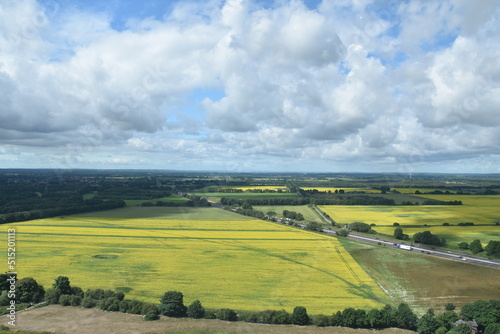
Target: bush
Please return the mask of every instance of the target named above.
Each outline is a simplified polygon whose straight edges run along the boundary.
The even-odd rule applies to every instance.
[[[49,304],[59,304],[59,300],[61,296],[61,291],[57,289],[48,289],[45,294],[45,301]]]
[[[321,327],[325,327],[330,325],[330,318],[324,315],[320,314],[315,316],[312,319],[312,323],[314,326]]]
[[[82,297],[78,295],[72,295],[70,298],[70,305],[76,307],[81,306],[82,302]]]
[[[293,313],[291,317],[292,324],[304,326],[304,325],[308,325],[310,323],[310,319],[307,313],[307,312],[306,308],[300,306],[296,306],[298,307],[295,307]]]
[[[147,321],[154,321],[159,319],[159,315],[157,311],[148,311],[143,317],[144,320]]]
[[[70,306],[71,304],[70,300],[71,296],[69,295],[64,294],[60,296],[59,300],[59,304],[63,306]]]
[[[89,297],[84,297],[82,300],[81,305],[85,308],[92,308],[96,306],[97,304],[97,302],[93,299]]]
[[[229,309],[221,309],[215,313],[216,319],[227,321],[237,321],[237,315],[233,310]]]
[[[190,318],[199,319],[204,317],[205,315],[205,310],[202,306],[200,301],[198,300],[196,300],[192,303],[191,303],[187,309],[187,316]]]

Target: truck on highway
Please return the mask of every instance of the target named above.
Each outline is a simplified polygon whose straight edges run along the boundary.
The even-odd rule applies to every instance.
[[[407,250],[411,251],[413,248],[411,246],[407,245],[398,244],[397,248],[398,246],[398,248]]]

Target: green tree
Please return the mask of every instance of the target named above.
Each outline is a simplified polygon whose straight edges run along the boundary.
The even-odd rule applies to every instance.
[[[468,324],[464,323],[453,327],[448,333],[451,334],[471,334],[471,329]]]
[[[312,319],[312,324],[315,326],[320,327],[324,327],[329,326],[330,322],[330,318],[327,316],[321,314],[314,316]]]
[[[492,323],[485,327],[485,329],[484,334],[499,334],[500,332],[500,323]]]
[[[160,300],[161,304],[160,309],[161,314],[171,317],[185,317],[186,315],[187,308],[183,303],[183,295],[181,292],[173,291],[167,291],[164,295]]]
[[[159,316],[158,311],[149,311],[143,316],[143,320],[148,321],[154,321],[159,319]]]
[[[382,314],[380,310],[376,309],[371,309],[367,314],[367,320],[370,328],[379,329],[384,328],[383,322],[382,319]]]
[[[403,231],[402,228],[399,227],[395,229],[393,235],[396,239],[401,240],[403,235]]]
[[[39,285],[36,280],[30,277],[29,277],[18,280],[16,283],[16,298],[18,302],[23,303],[37,303],[42,301],[44,297],[45,291],[43,286]]]
[[[293,312],[291,316],[291,320],[292,324],[304,326],[310,324],[310,320],[309,316],[305,307],[298,306],[296,307],[295,307]]]
[[[339,311],[336,312],[336,313],[332,315],[331,320],[331,326],[341,326],[342,324],[342,313]]]
[[[347,308],[342,311],[342,324],[340,324],[344,327],[356,328],[356,310],[353,308]]]
[[[8,293],[5,289],[0,295],[0,306],[6,306],[10,305],[10,300],[12,300],[8,297]]]
[[[81,305],[82,301],[82,297],[79,295],[71,295],[70,302],[71,306],[73,306],[77,307]]]
[[[251,204],[247,202],[244,202],[241,207],[242,209],[247,210],[252,210],[253,208]]]
[[[478,238],[470,243],[470,250],[471,250],[473,254],[478,254],[478,253],[483,251],[484,250],[482,246],[481,242]]]
[[[491,239],[485,248],[485,251],[488,256],[500,256],[500,241],[492,240]]]
[[[59,304],[59,300],[61,296],[61,291],[56,289],[47,289],[46,293],[45,294],[45,301],[49,304]]]
[[[234,322],[232,321],[237,321],[237,315],[235,311],[231,309],[221,309],[215,313],[216,319]]]
[[[64,295],[70,295],[72,292],[70,284],[69,278],[65,276],[61,276],[57,277],[54,284],[53,283],[53,288],[58,290]]]
[[[396,326],[399,328],[411,330],[415,330],[417,326],[417,322],[418,318],[417,317],[406,303],[400,303],[395,313]]]
[[[492,323],[500,322],[500,308],[497,301],[492,300],[490,301],[478,300],[476,302],[464,305],[461,311],[461,315],[465,320],[470,321],[475,319],[478,324],[481,331],[488,325]]]
[[[432,308],[431,308],[418,320],[417,325],[417,330],[419,334],[434,334],[436,330],[440,327],[440,325],[435,316],[434,312]]]
[[[10,284],[7,280],[9,277],[9,275],[5,274],[0,274],[0,291],[10,290]]]
[[[71,299],[70,301],[71,296],[69,295],[61,295],[59,299],[59,304],[62,306],[70,306],[71,304]]]
[[[453,303],[447,303],[445,306],[445,310],[448,311],[453,311],[457,308],[456,307]]]
[[[204,317],[205,315],[205,310],[202,306],[201,302],[198,300],[196,300],[188,306],[187,311],[187,316],[190,318],[199,319]]]
[[[465,250],[469,249],[469,244],[466,242],[460,242],[458,245],[459,249]]]
[[[347,229],[343,229],[341,230],[337,232],[336,231],[336,235],[343,237],[347,237],[349,235],[349,231]]]
[[[396,326],[395,310],[394,310],[392,306],[388,305],[385,305],[380,311],[381,319],[382,325],[381,323],[382,328],[387,328]]]

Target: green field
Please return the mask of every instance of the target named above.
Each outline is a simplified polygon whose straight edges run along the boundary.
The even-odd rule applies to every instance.
[[[287,309],[290,313],[296,305],[305,306],[312,313],[328,314],[349,307],[364,308],[379,307],[389,299],[336,239],[280,225],[252,219],[214,208],[128,207],[123,209],[58,218],[52,218],[5,225],[1,228],[4,236],[8,228],[15,228],[18,249],[16,269],[19,277],[33,276],[48,289],[56,277],[62,275],[69,277],[73,285],[88,288],[116,289],[127,292],[127,297],[157,303],[164,292],[171,290],[183,291],[186,305],[198,298],[206,308],[231,308],[237,310]]]
[[[315,210],[307,205],[295,206],[259,206],[255,205],[257,206],[253,206],[254,209],[266,213],[270,211],[276,212],[278,216],[283,217],[281,213],[285,210],[301,213],[306,221],[313,221],[321,224],[325,222],[323,221],[315,211]]]
[[[145,202],[154,203],[158,201],[168,202],[175,203],[185,203],[189,201],[189,199],[176,195],[166,197],[148,200],[144,199],[125,200],[126,205],[129,206],[134,206],[139,205]]]
[[[500,240],[500,226],[494,224],[500,221],[500,196],[458,195],[422,195],[426,198],[447,201],[461,200],[464,204],[457,206],[453,205],[405,206],[319,206],[319,208],[331,216],[339,224],[349,224],[355,222],[362,222],[376,225],[372,227],[377,233],[392,236],[395,228],[393,224],[397,222],[406,234],[412,236],[416,233],[428,230],[446,238],[450,248],[458,248],[457,244],[463,241],[470,242],[478,238],[485,244],[490,240]],[[462,222],[473,222],[476,226],[456,226]],[[451,226],[442,226],[446,222]]]
[[[223,193],[201,192],[195,192],[194,194],[198,196],[203,196],[210,200],[217,201],[215,202],[220,202],[220,199],[223,197],[243,199],[252,198],[259,198],[280,197],[296,197],[299,195],[296,193],[284,193],[286,192],[281,193],[275,192],[277,193],[254,193],[250,192],[236,193]]]

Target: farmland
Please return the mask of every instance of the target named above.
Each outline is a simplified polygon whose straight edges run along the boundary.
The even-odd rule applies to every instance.
[[[491,240],[500,240],[500,226],[495,224],[500,221],[500,200],[499,196],[451,195],[425,195],[425,198],[447,201],[461,200],[464,204],[459,206],[443,206],[439,205],[423,206],[319,206],[322,210],[328,214],[337,222],[341,224],[349,224],[355,222],[362,222],[376,225],[372,228],[379,233],[392,236],[395,228],[393,224],[397,222],[410,237],[416,233],[428,230],[447,239],[449,247],[457,249],[457,244],[462,241],[470,242],[478,238],[485,243]],[[472,222],[475,226],[458,226],[457,223]],[[451,226],[443,226],[443,222],[448,224]]]
[[[50,287],[55,277],[62,275],[70,277],[72,284],[86,288],[116,289],[125,292],[128,298],[156,302],[165,291],[176,290],[184,292],[187,304],[198,298],[207,308],[229,307],[237,310],[290,309],[298,305],[306,306],[311,313],[327,313],[350,307],[364,308],[377,307],[390,300],[336,239],[292,228],[250,219],[229,212],[211,208],[151,208],[129,207],[124,209],[100,212],[98,218],[89,214],[43,219],[8,225],[4,229],[15,227],[19,246],[18,261],[18,273],[20,277],[33,276],[46,287]]]
[[[500,282],[497,269],[484,267],[412,253],[402,252],[394,248],[366,244],[362,244],[341,238],[341,242],[358,262],[385,290],[395,302],[408,302],[418,313],[423,314],[430,307],[434,307],[435,311],[442,310],[447,303],[452,303],[459,307],[467,303],[480,299],[487,300],[500,298]]]

